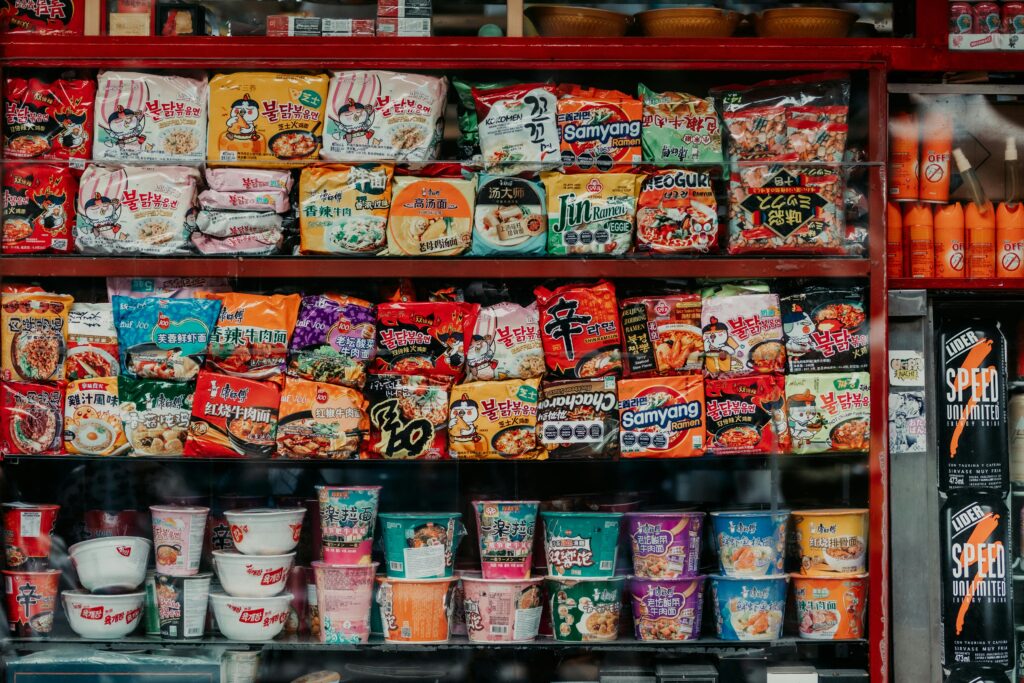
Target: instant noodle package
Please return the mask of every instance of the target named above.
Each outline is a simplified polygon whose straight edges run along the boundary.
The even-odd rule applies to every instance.
[[[211,369],[232,376],[274,381],[279,384],[286,368],[289,339],[296,322],[301,299],[298,294],[264,296],[229,292],[203,295],[221,303],[217,324],[210,338],[206,365]]]
[[[68,318],[73,300],[72,296],[46,293],[14,293],[4,292],[0,297],[0,349],[3,355],[0,361],[0,379],[7,381],[58,381],[64,378],[64,364],[67,348]]]
[[[614,285],[606,280],[593,285],[565,285],[552,290],[542,287],[535,288],[540,319],[541,336],[548,370],[553,375],[566,378],[584,378],[622,374],[621,342],[622,338]]]
[[[364,393],[369,402],[370,434],[365,453],[369,459],[449,459],[447,428],[449,416],[449,398],[452,380],[449,378],[399,374],[371,374],[368,379]]]
[[[118,377],[80,379],[68,383],[65,396],[64,429],[64,446],[67,453],[102,456],[116,455],[127,450],[128,444],[122,424],[118,388]]]
[[[647,250],[660,253],[706,253],[718,246],[718,211],[709,173],[686,170],[660,170],[646,176],[642,183],[637,205],[636,222],[636,242],[638,250]]]
[[[557,110],[556,87],[552,84],[532,83],[473,90],[478,119],[479,140],[484,168],[511,174],[522,170],[534,172],[558,165],[561,160]]]
[[[481,174],[478,178],[474,224],[470,256],[541,255],[546,254],[547,217],[544,191],[541,184],[524,178]]]
[[[191,299],[203,292],[221,292],[232,291],[227,278],[197,276],[199,277],[107,277],[107,293],[112,303],[115,296],[134,298],[156,297],[167,299]]]
[[[525,307],[509,302],[504,302],[480,309],[471,340],[466,350],[467,375],[470,380],[484,380],[526,379],[540,376],[544,373],[545,365],[536,304]]]
[[[386,247],[386,231],[391,203],[393,166],[383,164],[363,164],[359,165],[306,167],[302,171],[299,184],[299,218],[302,253],[359,255],[374,254]]]
[[[367,365],[374,356],[376,320],[374,305],[366,301],[344,295],[324,294],[303,297],[289,347],[288,376],[360,388],[365,382]]]
[[[546,451],[537,448],[537,411],[539,379],[495,381],[470,382],[455,386],[451,393],[448,428],[449,450],[451,457],[458,459],[534,459],[546,457]]]
[[[637,206],[637,195],[642,176],[624,173],[566,175],[561,173],[550,172],[542,174],[547,196],[548,222],[548,254],[554,256],[579,254],[614,255],[627,253],[632,245],[634,218]]]
[[[786,382],[786,391],[790,433],[793,453],[816,453],[834,451],[866,451],[870,446],[870,375],[865,372],[788,375]]]
[[[6,382],[0,384],[0,445],[4,454],[18,454],[33,455],[62,453],[63,447],[64,385],[32,382]]]
[[[625,375],[633,377],[690,372],[699,372],[703,367],[703,339],[701,331],[701,297],[696,294],[671,294],[657,297],[640,297],[624,299],[621,303],[621,322],[623,330]]]
[[[541,385],[537,411],[537,434],[541,445],[552,459],[611,459],[617,457],[619,448],[618,411],[618,399],[616,381],[613,377],[579,380],[544,381]]]
[[[90,159],[93,153],[92,122],[96,85],[92,80],[79,79],[46,81],[39,79],[7,78],[5,84],[4,157],[9,158],[33,158],[66,160],[71,158]]]
[[[72,229],[75,223],[75,207],[78,183],[71,170],[64,166],[44,164],[24,164],[11,163],[5,166],[3,174],[3,207],[2,252],[9,254],[17,254],[47,252],[66,253],[73,249]]]
[[[741,293],[737,294],[720,294],[703,300],[701,315],[706,373],[712,377],[728,377],[784,371],[786,358],[778,296],[774,294]]]
[[[698,375],[681,375],[683,376],[627,379],[618,382],[621,456],[625,458],[645,457],[656,458],[677,458],[701,456],[704,452],[706,444],[706,416],[703,378]]]
[[[195,378],[203,364],[221,306],[220,301],[201,299],[165,299],[153,297],[135,298],[113,296],[112,301],[122,374],[137,378],[184,382]]]
[[[126,437],[135,456],[179,456],[183,454],[192,410],[194,388],[191,384],[119,377],[118,384],[121,417]]]
[[[605,171],[627,171],[642,160],[641,136],[642,124],[642,104],[639,100],[617,91],[568,85],[561,88],[561,94],[557,104],[557,119],[561,144],[562,165],[569,174],[594,170]]]
[[[360,442],[369,429],[365,398],[357,391],[347,387],[293,378],[288,378],[281,394],[278,425],[276,437],[278,457],[301,459],[354,459],[358,457]]]
[[[387,224],[387,253],[394,256],[452,256],[468,251],[472,239],[476,188],[476,178],[396,176],[393,181],[392,202]]]
[[[754,454],[782,453],[787,451],[789,444],[789,429],[787,421],[785,379],[780,373],[759,376],[717,380],[709,379],[705,385],[705,400],[707,419],[707,451],[713,455]]]
[[[712,98],[704,99],[684,93],[672,92],[656,92],[639,83],[638,89],[643,103],[642,136],[643,156],[645,161],[659,163],[719,163],[723,160],[720,122]]]
[[[5,0],[3,9],[0,13],[0,33],[28,33],[40,35],[83,35],[85,26],[85,3],[75,0],[35,0],[20,2],[13,0]]]
[[[866,301],[863,287],[808,287],[800,293],[785,296],[781,299],[783,327],[785,335],[789,373],[837,371],[866,371],[868,367],[868,330]]]
[[[403,374],[460,377],[465,373],[466,341],[472,335],[480,305],[458,302],[381,303],[377,308],[378,318],[376,333],[376,356],[371,367],[374,372],[391,372]]]
[[[189,428],[184,451],[185,457],[237,457],[260,458],[270,457],[275,452],[280,400],[280,389],[271,383],[201,371],[197,379]]]
[[[108,377],[117,375],[120,367],[117,336],[111,304],[76,303],[72,304],[68,320],[68,339],[65,363],[65,378],[70,381],[95,377]]]

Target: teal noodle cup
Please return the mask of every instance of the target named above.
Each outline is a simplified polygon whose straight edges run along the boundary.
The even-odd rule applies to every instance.
[[[620,525],[623,513],[607,512],[541,512],[544,523],[545,551],[549,574],[553,576],[562,576],[586,578],[604,578],[613,576],[615,572]]]
[[[379,515],[384,543],[387,576],[394,578],[425,579],[438,578],[448,578],[454,576],[454,558],[458,545],[465,533],[460,513],[435,513],[392,513]]]

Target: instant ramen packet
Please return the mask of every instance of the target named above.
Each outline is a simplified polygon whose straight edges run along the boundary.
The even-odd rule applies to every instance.
[[[84,253],[123,255],[134,254],[168,255],[188,252],[188,217],[194,206],[199,175],[197,169],[178,166],[163,166],[109,167],[91,164],[82,174],[76,209],[75,246],[77,251]]]
[[[508,174],[524,171],[534,172],[558,166],[561,161],[557,109],[556,87],[552,84],[532,83],[485,89],[472,89],[478,116],[479,139],[483,164],[486,169]]]
[[[593,285],[565,285],[552,290],[541,287],[535,288],[541,334],[547,368],[553,376],[576,379],[622,374],[621,344],[622,338],[614,285],[606,280]]]
[[[621,302],[621,319],[624,341],[623,351],[626,376],[632,377],[699,372],[703,367],[703,339],[701,329],[701,296],[694,294],[672,294],[663,296],[627,298]]]
[[[543,186],[538,182],[517,177],[508,177],[479,174],[472,244],[469,256],[544,255],[546,251],[547,214]]]
[[[781,298],[783,330],[785,335],[788,369],[791,373],[834,371],[868,371],[868,321],[864,287],[809,287],[798,293]]]
[[[867,451],[870,447],[870,374],[863,372],[848,373],[829,373],[789,375],[786,382],[789,428],[793,453],[815,453],[841,451]]]
[[[67,384],[64,414],[64,446],[67,453],[74,454],[102,456],[119,455],[126,451],[128,447],[121,420],[118,389],[118,378],[111,377],[77,380]]]
[[[192,299],[202,292],[223,292],[232,291],[227,278],[198,276],[200,277],[127,277],[123,278],[107,277],[107,288],[108,298],[112,301],[115,296],[134,298],[155,297],[167,299]]]
[[[638,251],[651,251],[659,253],[705,253],[718,247],[718,209],[714,194],[710,175],[705,172],[682,170],[659,170],[647,176],[642,183],[636,212],[636,242]]]
[[[26,34],[27,33],[46,36],[62,35],[67,36],[82,36],[85,32],[85,17],[93,9],[85,10],[84,3],[79,0],[53,0],[49,2],[18,2],[14,0],[5,0],[0,11],[0,33]]]
[[[637,206],[637,192],[644,176],[624,173],[566,175],[561,173],[550,172],[542,174],[547,197],[548,227],[548,255],[561,256],[576,254],[615,255],[627,253],[632,245],[634,220]]]
[[[184,453],[186,457],[228,457],[269,458],[275,453],[280,393],[278,387],[272,383],[218,374],[203,369],[198,375]]]
[[[545,449],[551,459],[614,459],[619,453],[619,418],[616,380],[613,376],[597,379],[581,380],[544,381],[541,385],[537,414],[537,431],[541,446]]]
[[[711,377],[720,378],[781,372],[785,370],[786,356],[778,296],[774,294],[739,294],[715,296],[703,300],[701,315],[704,348],[705,372]]]
[[[446,104],[447,79],[424,75],[383,71],[343,71],[332,73],[327,101],[327,121],[324,133],[324,147],[320,156],[325,159],[348,162],[381,160],[396,161],[429,161],[433,159],[438,125],[442,121]]]
[[[788,449],[788,427],[786,407],[785,378],[781,375],[773,373],[754,377],[714,380],[708,380],[705,384],[705,398],[707,417],[707,451],[713,455],[756,454],[772,454],[785,453]]]
[[[476,178],[395,176],[393,183],[392,200],[387,226],[387,254],[394,256],[455,256],[468,250],[472,239],[476,186]]]
[[[94,158],[98,160],[130,160],[184,162],[201,162],[206,160],[207,108],[208,92],[206,76],[196,79],[179,76],[131,72],[103,71],[97,77],[95,136],[96,141]]]
[[[75,221],[75,199],[78,189],[78,183],[73,172],[68,167],[46,164],[22,164],[12,163],[6,165],[3,172],[3,201],[2,205],[3,225],[0,251],[6,254],[20,254],[45,252],[66,253],[71,251],[73,246],[72,232]]]
[[[112,304],[118,337],[121,374],[142,379],[156,379],[168,381],[185,382],[195,378],[201,368],[221,307],[220,301],[200,299],[166,299],[151,297],[137,299],[115,295]]]
[[[3,292],[0,296],[0,348],[2,352],[0,363],[0,378],[4,381],[60,381],[65,377],[64,363],[67,348],[68,318],[73,301],[72,296],[47,293],[15,293]]]
[[[471,83],[454,77],[452,85],[456,95],[457,114],[459,133],[457,144],[458,158],[478,167],[482,165],[479,132],[479,122],[473,93],[473,89],[485,90],[507,86],[514,85],[514,81],[486,82]]]
[[[303,296],[290,342],[287,374],[291,377],[361,388],[366,380],[366,368],[374,355],[376,316],[373,304],[358,298],[335,294]]]
[[[296,323],[301,298],[298,294],[265,296],[230,292],[203,295],[202,297],[219,301],[221,306],[215,329],[211,335],[206,363],[208,368],[231,376],[273,381],[279,384],[286,367],[289,340]]]
[[[706,442],[706,416],[703,378],[699,375],[682,375],[684,376],[625,379],[618,382],[621,458],[673,458],[696,457],[704,454]]]
[[[367,402],[359,392],[351,388],[293,378],[288,378],[282,391],[276,440],[278,457],[297,459],[358,459],[360,442],[369,430],[369,420],[366,412]]]
[[[57,455],[62,453],[63,435],[64,385],[27,382],[6,382],[0,384],[0,447],[5,455]]]
[[[65,379],[69,381],[88,378],[117,376],[120,367],[117,332],[115,326],[112,305],[105,303],[86,303],[74,302],[71,307],[68,320],[68,340],[65,364]]]
[[[198,197],[199,206],[204,210],[237,211],[255,211],[270,212],[281,214],[288,212],[290,208],[289,196],[284,190],[221,191],[208,189],[202,191]]]
[[[324,121],[324,109],[328,86],[328,76],[321,74],[302,74],[258,72],[237,72],[215,75],[209,82],[209,122],[207,138],[207,159],[214,162],[236,162],[316,159],[320,146],[319,130]]]
[[[294,181],[290,170],[282,170],[251,168],[207,168],[205,172],[206,183],[209,188],[213,190],[228,192],[271,191],[277,190],[290,193]]]
[[[642,161],[641,135],[643,114],[641,101],[620,92],[569,85],[561,87],[557,108],[557,120],[561,145],[562,166],[567,173],[598,171],[626,172]]]
[[[720,163],[723,159],[721,126],[712,98],[704,99],[681,92],[656,92],[639,83],[638,90],[643,103],[642,136],[643,157],[645,161],[662,164],[675,163]]]
[[[464,383],[453,388],[449,408],[448,436],[450,455],[456,459],[547,459],[547,452],[537,447],[537,407],[540,378],[528,380],[513,380]]]
[[[268,211],[234,211],[212,210],[202,209],[198,214],[196,220],[196,227],[199,232],[213,238],[224,238],[257,235],[270,232],[281,232],[283,223],[281,215]]]
[[[4,158],[29,158],[64,160],[73,158],[88,159],[93,156],[92,119],[96,88],[92,79],[59,79],[52,81],[39,79],[8,78],[5,82],[4,103],[5,109],[4,142]]]
[[[370,374],[364,391],[369,403],[370,435],[364,453],[366,459],[421,459],[428,460],[449,459],[447,429],[449,414],[449,397],[452,378],[389,374]]]
[[[226,254],[267,255],[279,252],[284,238],[282,232],[275,230],[220,238],[213,237],[197,232],[191,234],[190,239],[192,244],[200,254],[211,254],[215,255]]]
[[[541,340],[537,307],[535,303],[525,307],[508,301],[481,308],[466,355],[467,376],[470,380],[481,381],[533,378],[543,375],[545,367],[543,346]]]
[[[191,414],[194,390],[191,384],[135,379],[121,376],[118,381],[121,417],[127,439],[135,455],[142,456],[179,456],[183,455]]]
[[[386,230],[391,203],[393,166],[386,164],[363,164],[308,167],[302,170],[299,183],[299,213],[301,253],[359,255],[375,254],[386,246]]]
[[[466,358],[466,340],[472,336],[479,310],[479,305],[460,302],[414,302],[410,303],[382,303],[377,306],[378,321],[376,332],[376,356],[371,367],[373,372],[390,372],[403,374],[460,377],[464,374]]]

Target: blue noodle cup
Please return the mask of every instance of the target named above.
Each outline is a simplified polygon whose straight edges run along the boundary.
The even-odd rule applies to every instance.
[[[742,577],[772,576],[784,574],[786,533],[790,511],[723,511],[710,513],[714,537],[714,543],[718,552],[720,570],[725,576]]]
[[[786,600],[788,577],[732,577],[716,575],[711,577],[711,594],[714,607],[716,628],[720,639],[730,641],[753,641],[776,640],[781,636]]]

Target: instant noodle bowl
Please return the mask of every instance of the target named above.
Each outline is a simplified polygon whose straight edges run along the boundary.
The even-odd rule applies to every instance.
[[[203,298],[219,300],[222,304],[216,327],[211,337],[207,358],[209,368],[228,375],[279,382],[286,366],[288,345],[291,333],[296,323],[301,298],[298,294],[263,296],[228,292],[207,294]]]
[[[333,644],[348,643],[367,643],[370,632],[370,613],[374,597],[375,575],[378,563],[354,565],[344,565],[313,561],[318,611],[321,624],[319,635],[320,642]]]
[[[622,457],[682,458],[700,456],[705,452],[706,426],[703,379],[698,375],[644,378],[619,380],[618,387],[620,427],[620,449]]]
[[[868,531],[868,509],[850,508],[794,511],[792,515],[796,542],[799,548],[800,560],[800,573],[809,576],[834,576],[838,574],[860,574],[865,572]]]
[[[540,183],[522,178],[481,174],[478,178],[473,236],[470,256],[534,255],[541,256],[546,254],[547,213],[543,187]]]
[[[636,241],[638,250],[665,253],[706,253],[718,246],[718,211],[709,173],[684,170],[661,170],[648,175],[641,186],[636,215]]]
[[[454,586],[456,578],[426,579],[396,579],[378,576],[379,590],[376,598],[380,608],[385,640],[389,642],[444,643],[449,640]]]
[[[323,549],[323,560],[330,564],[369,564],[381,488],[380,486],[317,486]]]
[[[116,536],[108,536],[85,541],[72,545],[67,551],[74,566],[80,583],[87,590],[93,593],[120,593],[138,590],[144,582],[152,545],[149,539],[138,537]]]
[[[4,91],[5,111],[4,142],[4,157],[8,159],[23,158],[35,158],[65,160],[72,158],[88,159],[93,156],[92,119],[96,87],[92,79],[58,79],[51,81],[40,79],[6,78]],[[49,8],[53,17],[59,16],[60,4]]]
[[[392,203],[387,225],[387,254],[394,256],[452,256],[461,254],[469,249],[472,240],[477,178],[396,176],[393,182]]]
[[[542,610],[543,599],[541,585],[543,578],[523,579],[486,579],[462,575],[461,582],[463,593],[463,611],[468,638],[472,642],[500,643],[533,641],[538,634]]]
[[[209,508],[196,506],[168,505],[164,506],[151,506],[154,549],[157,570],[160,574],[174,576],[192,576],[198,573],[202,553],[206,522]]]
[[[279,635],[285,627],[288,619],[292,597],[290,594],[276,596],[241,598],[214,592],[209,597],[211,606],[218,630],[228,640],[263,642],[271,640]]]
[[[719,557],[719,566],[723,575],[741,577],[775,575],[781,575],[784,571],[786,543],[786,534],[790,513],[786,511],[752,511],[710,512],[714,541]]]
[[[375,306],[366,300],[337,294],[303,296],[290,342],[287,375],[291,377],[361,388],[366,381],[366,367],[375,354],[374,337],[376,326]]]
[[[697,576],[700,565],[700,557],[704,512],[630,512],[625,515],[627,532],[631,542],[635,575],[644,578],[673,578]]]
[[[591,171],[627,171],[642,160],[641,138],[642,122],[642,105],[640,101],[618,91],[586,88],[575,85],[560,86],[560,97],[557,103],[557,121],[561,143],[561,161],[567,172],[576,173]]]
[[[544,373],[544,358],[539,327],[539,317],[535,303],[525,307],[511,302],[500,303],[480,309],[471,340],[466,351],[466,366],[469,379],[486,381],[518,378],[525,379],[539,376]]]
[[[620,526],[622,513],[598,512],[542,512],[541,516],[544,530],[545,553],[549,575],[561,577],[611,577],[615,572]]]
[[[479,310],[479,305],[459,302],[390,302],[377,305],[378,321],[376,332],[376,356],[371,366],[372,371],[416,375],[435,375],[461,378],[464,372],[466,356],[466,340],[471,337]]]
[[[720,294],[704,299],[701,313],[702,331],[704,342],[705,371],[711,378],[718,378],[782,372],[785,368],[786,358],[778,296],[773,294],[751,293]]]
[[[143,613],[144,591],[117,595],[91,595],[82,591],[62,591],[61,596],[68,623],[72,630],[82,638],[118,640],[132,633],[139,624]]]
[[[274,384],[217,374],[203,370],[198,376],[184,455],[188,457],[233,457],[268,458],[275,452],[280,392]]]
[[[3,532],[6,566],[10,570],[29,571],[49,569],[52,544],[52,536],[60,506],[49,504],[30,504],[21,502],[3,503]]]
[[[278,456],[299,459],[353,459],[357,457],[361,439],[368,432],[369,426],[365,398],[354,389],[318,382],[311,382],[289,377],[282,393],[279,415],[280,419],[276,435]]]
[[[200,638],[205,634],[212,573],[207,573],[188,576],[174,576],[163,574],[156,574],[154,579],[159,619],[160,636],[167,639]]]
[[[718,380],[710,379],[705,382],[705,401],[707,413],[708,441],[708,451],[714,455],[781,453],[788,451],[790,441],[787,417],[785,393],[785,379],[780,373],[750,377]]]
[[[72,251],[72,228],[75,222],[75,200],[79,183],[70,168],[57,165],[39,164],[21,165],[8,163],[3,172],[3,224],[0,251],[6,254],[18,254],[48,252],[65,253]]]
[[[618,432],[618,401],[616,389],[616,380],[612,377],[585,380],[546,381],[542,383],[537,415],[537,433],[541,445],[552,459],[612,459],[618,454],[619,439]]]
[[[47,637],[52,629],[56,610],[58,585],[61,575],[61,570],[52,569],[43,571],[3,570],[4,576],[7,617],[11,635],[19,637]]]
[[[299,216],[302,253],[360,255],[374,254],[386,246],[386,229],[391,200],[391,184],[393,169],[391,165],[364,164],[360,165],[307,167],[302,170],[299,183]]]
[[[2,355],[0,362],[0,378],[4,381],[56,381],[63,378],[65,357],[67,345],[67,320],[73,300],[71,296],[45,293],[14,293],[4,292],[0,297],[0,325],[3,333],[0,337],[0,348]]]
[[[64,391],[62,385],[24,382],[8,382],[0,385],[0,446],[5,454],[11,455],[26,454],[30,455],[57,454],[62,453]]]
[[[221,307],[219,301],[186,298],[182,299],[157,298],[153,297],[133,298],[115,295],[111,298],[117,332],[122,375],[144,379],[184,382],[195,378],[203,363],[207,347]]]
[[[279,555],[244,555],[239,553],[217,550],[212,552],[212,562],[219,582],[227,594],[236,597],[267,597],[279,594],[285,590],[295,558],[295,552],[284,553]]]
[[[247,555],[282,555],[294,551],[299,542],[306,509],[302,507],[290,507],[286,508],[254,508],[224,511],[224,516],[229,525],[231,537],[235,548],[241,553]]]
[[[380,515],[385,554],[387,573],[392,578],[427,579],[453,577],[454,558],[459,543],[465,533],[460,513],[393,513]]]
[[[447,431],[449,396],[451,378],[391,374],[369,375],[365,391],[370,407],[370,435],[363,456],[370,459],[449,459]]]
[[[789,373],[860,371],[868,370],[868,335],[867,312],[864,287],[837,288],[812,287],[781,299],[783,328],[785,336]]]
[[[645,161],[659,163],[715,163],[723,161],[721,126],[712,98],[705,99],[679,92],[656,92],[639,83],[638,90],[643,102],[642,135],[643,156]]]
[[[864,620],[868,583],[866,574],[840,577],[808,577],[793,573],[792,578],[794,599],[796,605],[800,637],[815,640],[835,640],[864,638],[866,634]]]
[[[142,380],[120,377],[117,382],[121,417],[126,437],[134,454],[144,456],[179,456],[183,454],[192,410],[193,388],[185,383],[163,382],[155,380]]]
[[[640,297],[624,299],[621,303],[621,319],[624,341],[623,350],[626,376],[632,377],[699,372],[703,367],[703,339],[701,331],[701,297],[696,294],[673,294],[659,297]]]
[[[578,579],[548,577],[545,582],[551,613],[554,638],[559,641],[581,642],[600,641],[612,641],[618,639],[623,589],[626,577]]]
[[[529,579],[532,560],[534,539],[539,501],[489,501],[479,500],[473,502],[476,517],[483,579]]]
[[[690,578],[658,579],[631,577],[628,584],[628,596],[631,603],[635,635],[638,640],[668,641],[691,640],[700,638],[703,606],[704,576]]]
[[[72,303],[68,321],[68,341],[65,365],[65,377],[67,381],[97,377],[107,377],[116,376],[119,371],[119,361],[118,344],[112,304]]]
[[[620,374],[622,370],[621,344],[622,340],[614,285],[606,280],[593,285],[565,285],[552,290],[538,286],[534,291],[540,316],[541,336],[547,367],[551,374],[558,377],[578,379]]]
[[[533,459],[545,457],[547,452],[537,448],[536,423],[539,379],[464,383],[453,388],[449,410],[448,436],[450,456],[459,459]]]
[[[626,173],[612,173],[569,175],[554,172],[541,174],[547,198],[548,226],[548,254],[554,256],[582,254],[595,255],[617,255],[626,253],[631,248],[638,190],[643,176]]]
[[[67,453],[102,456],[117,455],[127,450],[129,446],[123,429],[118,392],[118,377],[108,377],[73,381],[69,383],[66,390],[64,421],[64,445]]]
[[[867,451],[870,446],[870,376],[867,372],[788,375],[786,386],[790,436],[794,453],[806,453]]]
[[[556,87],[552,84],[532,83],[488,88],[473,88],[473,95],[478,117],[478,130],[483,166],[489,170],[497,170],[510,175],[524,171],[536,172],[546,167],[550,167],[561,164],[557,110]]]
[[[711,576],[711,593],[715,614],[715,621],[718,637],[726,641],[776,640],[781,636],[787,592],[788,577],[740,577]]]

